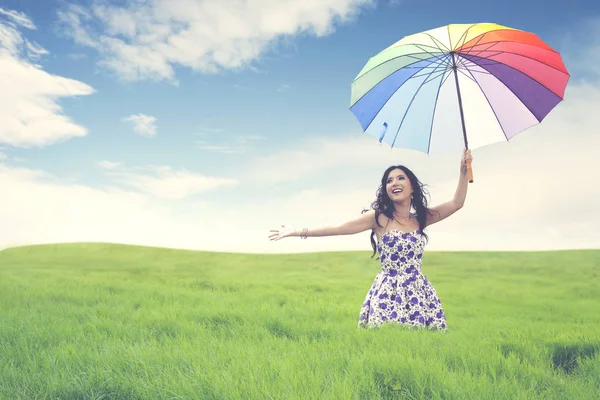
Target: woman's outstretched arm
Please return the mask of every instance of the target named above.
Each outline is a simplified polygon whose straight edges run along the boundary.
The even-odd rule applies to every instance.
[[[368,230],[375,229],[375,213],[374,209],[360,215],[360,216],[337,225],[309,228],[298,228],[282,225],[281,229],[273,229],[269,231],[271,233],[268,238],[272,241],[277,240],[287,237],[315,237],[332,236],[356,234]]]
[[[455,194],[451,200],[434,207],[431,210],[435,212],[428,214],[427,225],[431,225],[447,218],[462,208],[465,202],[468,188],[468,179],[467,160],[472,160],[472,158],[470,150],[464,150],[462,155],[459,180]]]

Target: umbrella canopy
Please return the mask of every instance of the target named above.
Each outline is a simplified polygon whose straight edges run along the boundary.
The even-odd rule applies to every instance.
[[[453,24],[405,37],[369,59],[351,84],[351,110],[367,134],[371,134],[393,147],[409,148],[427,153],[459,150],[466,147],[472,149],[503,141],[507,141],[524,130],[541,122],[563,98],[569,75],[560,55],[533,33],[491,23]]]

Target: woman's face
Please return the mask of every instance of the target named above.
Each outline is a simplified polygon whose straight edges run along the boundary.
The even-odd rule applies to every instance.
[[[389,198],[394,202],[399,203],[403,203],[410,199],[413,189],[410,180],[407,176],[402,169],[395,169],[390,172],[386,181],[386,191]]]

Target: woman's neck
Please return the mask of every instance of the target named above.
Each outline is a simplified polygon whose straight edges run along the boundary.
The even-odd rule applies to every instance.
[[[394,216],[398,218],[411,218],[410,207],[409,205],[401,205],[395,204],[394,207]]]

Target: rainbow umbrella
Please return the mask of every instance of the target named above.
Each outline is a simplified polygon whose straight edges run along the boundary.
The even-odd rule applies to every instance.
[[[367,63],[351,84],[351,111],[360,123],[364,132],[375,136],[392,147],[409,148],[427,153],[474,148],[509,140],[526,129],[541,122],[563,98],[569,75],[559,54],[534,34],[491,23],[453,24],[405,37],[369,59]],[[472,168],[469,163],[469,181],[473,182]]]

